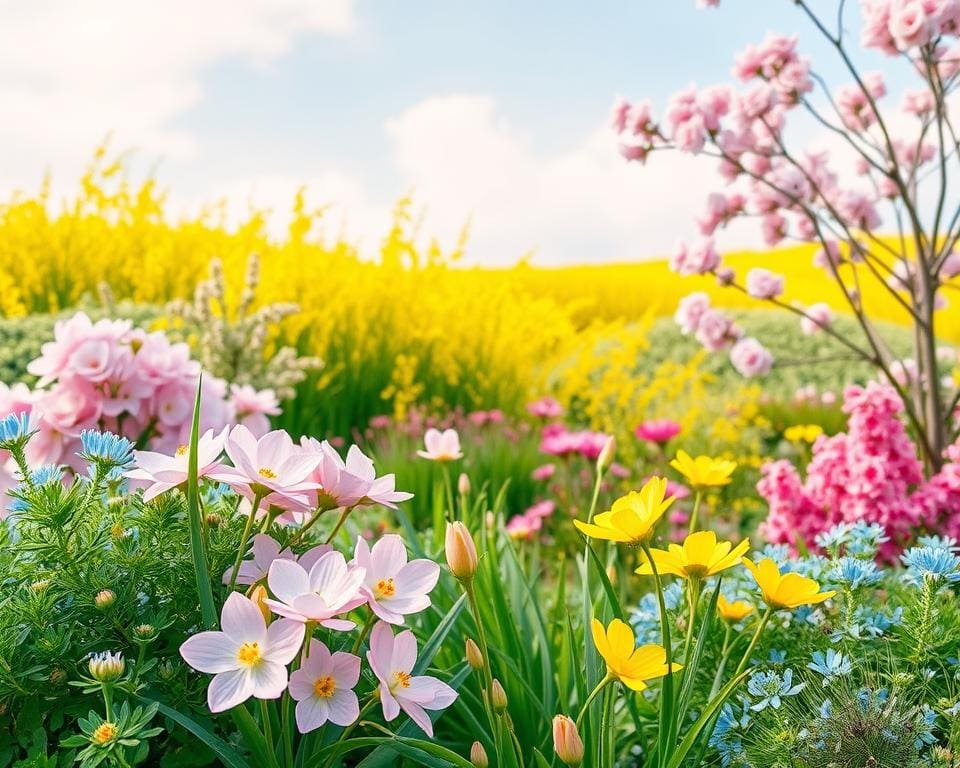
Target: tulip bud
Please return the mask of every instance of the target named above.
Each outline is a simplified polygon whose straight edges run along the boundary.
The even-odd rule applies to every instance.
[[[481,670],[484,666],[484,660],[480,649],[477,645],[471,638],[467,638],[465,642],[465,659],[473,670]]]
[[[116,595],[111,589],[104,589],[97,593],[94,599],[94,603],[97,608],[101,610],[106,610],[114,604],[116,600]]]
[[[486,752],[483,746],[479,741],[475,741],[471,746],[470,755],[470,760],[474,768],[488,768],[489,764],[489,760]]]
[[[477,568],[478,559],[474,541],[468,529],[461,522],[457,521],[447,525],[445,540],[445,552],[448,565],[454,577],[461,581],[468,581],[473,578]]]
[[[272,613],[265,601],[269,596],[267,589],[261,584],[255,584],[247,591],[247,596],[258,608],[263,616],[265,624],[269,626],[272,619]]]
[[[469,478],[465,473],[461,473],[458,478],[458,493],[463,496],[469,495],[471,488],[471,484]]]
[[[120,678],[123,674],[125,670],[125,662],[121,653],[102,652],[104,653],[96,653],[91,655],[88,662],[88,669],[92,678],[99,682],[113,682]]]
[[[497,714],[501,714],[506,711],[508,704],[507,695],[502,685],[499,680],[494,679],[491,688],[491,703],[494,710]]]
[[[560,760],[568,766],[575,767],[581,765],[584,755],[584,746],[575,724],[570,717],[563,715],[557,715],[553,720],[553,736],[555,752]]]
[[[611,435],[605,442],[597,458],[597,471],[601,473],[609,466],[613,459],[615,454],[615,438]]]

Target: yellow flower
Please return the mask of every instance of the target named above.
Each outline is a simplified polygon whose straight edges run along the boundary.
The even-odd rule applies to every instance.
[[[649,552],[652,557],[659,574],[668,574],[687,579],[701,579],[709,577],[738,564],[749,547],[749,540],[744,540],[735,547],[728,541],[718,542],[714,531],[702,531],[688,535],[682,545],[670,544],[667,551],[651,548]],[[653,575],[651,564],[648,559],[638,567],[635,572],[640,575]]]
[[[671,460],[670,465],[686,478],[695,487],[712,487],[728,485],[731,481],[731,474],[736,468],[736,462],[722,459],[716,459],[703,455],[693,458],[683,450],[679,450],[675,459]]]
[[[775,562],[768,557],[756,564],[744,557],[743,564],[749,569],[761,590],[763,598],[768,607],[775,609],[791,609],[804,605],[818,604],[834,596],[836,591],[819,592],[821,586],[814,580],[792,572],[781,574]]]
[[[639,492],[633,491],[615,501],[610,510],[596,515],[592,524],[574,520],[577,529],[593,538],[619,542],[638,544],[645,542],[652,536],[654,527],[674,500],[673,496],[664,499],[667,485],[666,478],[652,477]]]
[[[662,646],[653,643],[636,648],[634,633],[630,626],[617,618],[612,621],[606,631],[600,621],[594,619],[592,623],[592,633],[597,650],[607,664],[608,674],[615,677],[632,690],[641,691],[647,687],[645,681],[667,675],[666,652]],[[676,671],[682,668],[680,664],[672,663],[672,670]]]
[[[723,594],[719,594],[717,604],[717,612],[723,620],[733,623],[741,620],[753,612],[754,607],[748,603],[741,601],[728,602]]]
[[[805,425],[795,425],[788,428],[784,431],[784,438],[791,442],[800,442],[813,443],[819,435],[823,434],[823,429],[820,425],[814,424],[807,424]]]

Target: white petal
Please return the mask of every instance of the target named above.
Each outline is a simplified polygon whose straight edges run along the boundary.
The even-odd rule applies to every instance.
[[[290,619],[280,619],[271,623],[267,630],[266,648],[264,658],[282,665],[290,663],[300,650],[303,643],[305,628],[303,623]]]
[[[205,631],[188,638],[180,647],[180,653],[185,662],[194,669],[201,672],[214,674],[221,673],[237,668],[239,644],[233,641],[222,632],[216,631]]]
[[[211,682],[207,696],[209,709],[214,713],[225,711],[246,701],[254,692],[254,684],[247,668],[242,668],[216,675]]]
[[[253,685],[253,696],[262,699],[275,699],[280,697],[287,686],[288,680],[286,666],[264,659],[257,665],[251,668],[250,675]]]
[[[311,591],[307,572],[299,565],[293,561],[278,559],[271,564],[268,576],[268,585],[272,593],[281,601],[291,605],[297,597]]]
[[[263,643],[266,637],[266,628],[263,615],[255,603],[238,592],[234,592],[229,595],[221,613],[221,627],[224,633],[232,640],[239,644],[246,642],[256,642]]]
[[[328,720],[328,702],[313,695],[298,702],[295,711],[295,715],[298,731],[302,733],[307,733],[322,726]]]

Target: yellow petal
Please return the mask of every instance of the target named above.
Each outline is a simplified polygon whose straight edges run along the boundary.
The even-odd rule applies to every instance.
[[[623,662],[630,658],[634,651],[635,645],[635,639],[633,630],[625,623],[618,619],[614,619],[608,627],[607,636],[612,657],[619,662]]]
[[[714,532],[710,531],[701,531],[689,535],[684,542],[683,547],[684,553],[688,564],[702,565],[707,566],[711,559],[716,542],[716,536]]]

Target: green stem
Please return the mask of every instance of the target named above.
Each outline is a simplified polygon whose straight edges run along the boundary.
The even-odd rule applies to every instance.
[[[266,741],[269,755],[272,757],[272,762],[276,765],[276,761],[272,731],[271,718],[267,700],[261,698],[260,702],[263,733]]]
[[[463,585],[477,628],[477,637],[484,663],[483,669],[485,690],[483,695],[488,721],[491,731],[491,735],[497,755],[497,766],[503,765],[499,724],[492,707],[492,694],[493,678],[485,632],[472,581],[464,581]]]
[[[732,631],[731,626],[728,622],[726,625],[724,639],[721,652],[721,659],[714,677],[708,700],[712,700],[720,688],[724,672],[729,659],[730,643],[732,636]]]
[[[599,683],[591,692],[586,699],[575,721],[576,728],[579,732],[584,717],[590,706],[600,692],[610,683],[616,678],[608,671],[607,675]]]
[[[601,720],[601,745],[602,745],[600,765],[604,768],[613,768],[614,764],[614,753],[615,747],[614,728],[612,722],[614,698],[614,687],[610,686],[605,689]]]
[[[308,522],[301,527],[288,542],[288,547],[293,547],[303,539],[306,534],[320,518],[324,513],[337,507],[325,507],[318,506],[315,512]]]
[[[750,642],[733,675],[735,679],[745,668],[763,630],[773,614],[773,609],[768,606],[758,625]]]
[[[672,644],[669,625],[669,619],[664,601],[662,582],[648,543],[644,542],[641,546],[650,564],[655,581],[660,617],[662,638],[666,659],[667,673],[664,678],[663,689],[661,693],[660,710],[659,737],[657,757],[659,763],[664,766],[669,756],[668,749],[671,745],[676,731],[676,724],[673,717],[674,710],[673,703],[673,689]],[[671,718],[664,717],[669,712]]]
[[[351,651],[352,655],[357,655],[358,651],[377,620],[376,614],[371,613],[364,625],[361,632],[356,639]]]
[[[113,723],[113,711],[112,704],[113,696],[112,685],[104,682],[101,687],[105,708],[105,720]]]
[[[248,539],[258,510],[262,499],[262,495],[256,494],[252,503],[250,512],[247,518],[232,571],[229,586],[229,591],[233,591],[243,558],[247,551]]]
[[[346,521],[354,507],[345,507],[331,532],[324,543],[327,544],[331,544],[331,543]]]
[[[285,760],[285,765],[289,768],[293,768],[294,764],[293,746],[292,739],[293,739],[290,718],[290,704],[291,698],[288,692],[284,692],[281,704],[281,725],[283,732],[283,736]]]
[[[698,520],[699,511],[703,495],[702,490],[698,488],[696,491],[694,504],[690,519],[688,532],[692,534],[696,531]]]

